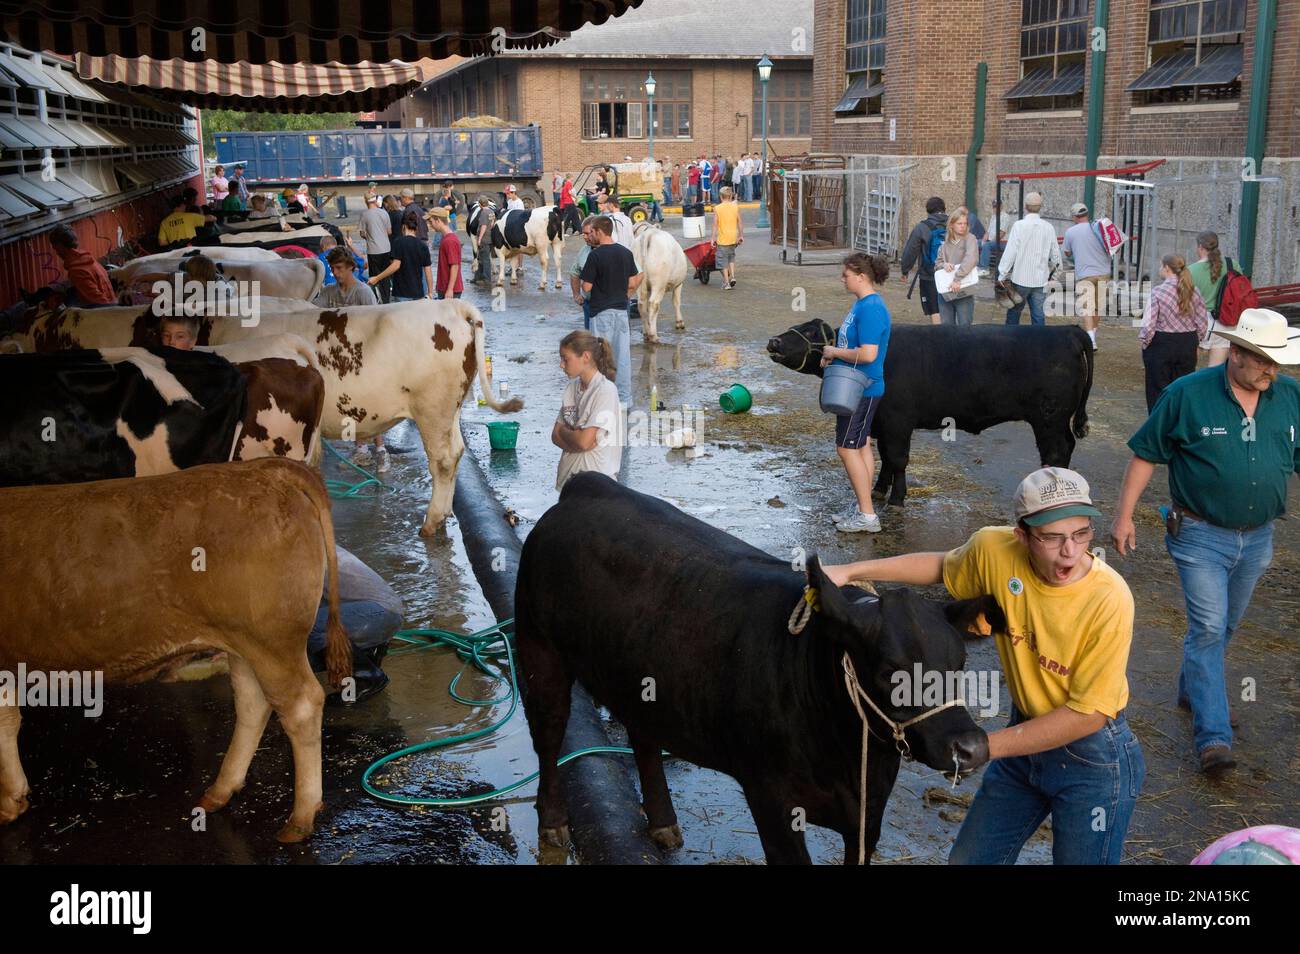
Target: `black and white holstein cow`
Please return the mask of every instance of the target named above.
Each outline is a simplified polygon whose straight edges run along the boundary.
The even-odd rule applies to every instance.
[[[1007,626],[993,596],[940,604],[901,588],[873,596],[857,588],[832,585],[813,556],[804,572],[654,498],[630,490],[599,473],[575,475],[529,535],[521,553],[516,594],[516,645],[526,714],[541,769],[537,806],[542,840],[560,846],[568,841],[567,816],[558,767],[575,678],[626,727],[637,764],[650,836],[664,848],[681,847],[682,837],[663,772],[661,750],[730,775],[742,785],[769,863],[809,863],[800,818],[843,835],[846,864],[871,857],[903,753],[936,769],[968,775],[988,760],[987,737],[956,698],[924,706],[895,704],[898,672],[957,673],[965,664],[964,632],[986,635]],[[799,627],[791,612],[803,605],[807,587],[816,595],[818,606]],[[583,599],[572,600],[572,581],[582,580]]]
[[[539,257],[541,271],[538,290],[545,290],[550,256],[555,256],[555,289],[563,288],[562,264],[563,232],[559,210],[554,206],[545,206],[529,210],[511,210],[498,215],[492,234],[492,245],[497,257],[498,269],[495,285],[504,285],[507,261],[511,264],[511,285],[518,285],[518,271],[520,258],[526,255]]]
[[[1088,434],[1087,402],[1093,380],[1094,356],[1088,335],[1077,326],[1014,326],[996,325],[946,326],[893,324],[884,366],[885,389],[870,431],[877,441],[881,467],[872,495],[898,507],[904,503],[912,432],[917,429],[940,429],[953,426],[972,435],[1004,422],[1021,421],[1031,424],[1042,466],[1068,467],[1077,441]],[[792,370],[821,377],[822,347],[835,341],[835,330],[823,320],[811,320],[770,339],[766,348],[772,360]]]
[[[169,349],[125,348],[0,356],[0,405],[7,410],[0,420],[0,486],[66,483],[163,474],[197,465],[230,460],[245,409],[245,385],[241,374],[231,363],[215,355]]]
[[[239,318],[201,318],[198,345],[223,345],[268,335],[297,335],[313,346],[324,383],[324,407],[319,430],[326,439],[364,440],[383,433],[404,418],[416,423],[427,454],[433,491],[420,533],[431,536],[451,512],[457,468],[464,450],[459,413],[476,377],[490,407],[503,413],[519,410],[524,404],[517,396],[500,402],[487,384],[485,333],[482,315],[475,306],[465,300],[428,300],[329,310],[286,299],[264,299],[258,324],[247,328]],[[51,350],[57,348],[143,346],[156,341],[158,319],[148,306],[66,310],[27,318],[16,336],[26,350]]]

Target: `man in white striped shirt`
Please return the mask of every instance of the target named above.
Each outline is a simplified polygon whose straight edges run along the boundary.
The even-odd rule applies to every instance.
[[[1022,297],[1021,303],[1008,308],[1006,319],[1007,325],[1018,325],[1025,302],[1029,304],[1031,323],[1035,325],[1045,325],[1045,287],[1053,271],[1061,265],[1062,259],[1054,227],[1040,217],[1043,201],[1041,193],[1033,192],[1024,197],[1025,216],[1014,224],[1008,236],[1007,246],[998,263],[998,283],[1006,282],[1008,276],[1017,293]]]

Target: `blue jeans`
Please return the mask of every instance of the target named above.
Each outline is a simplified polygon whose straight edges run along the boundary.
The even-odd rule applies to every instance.
[[[671,179],[669,178],[665,178],[663,184],[662,196],[663,196],[663,205],[671,205],[673,197],[672,198]]]
[[[631,372],[630,343],[630,329],[627,308],[610,308],[594,313],[591,318],[591,332],[609,342],[616,366],[616,384],[620,401],[626,405],[631,406],[630,376]]]
[[[762,192],[761,173],[757,173],[751,176],[751,199],[754,200],[762,201]]]
[[[1013,284],[1015,288],[1026,301],[1007,309],[1005,324],[1010,325],[1019,325],[1021,313],[1026,302],[1029,307],[1032,325],[1045,325],[1045,319],[1044,305],[1045,301],[1045,291],[1043,287],[1031,288]]]
[[[652,199],[649,219],[652,223],[657,222],[663,222],[664,219],[659,202]]]
[[[1166,548],[1175,562],[1183,588],[1188,622],[1178,688],[1179,699],[1191,703],[1195,749],[1199,753],[1214,745],[1232,745],[1233,737],[1230,725],[1224,661],[1227,646],[1246,610],[1256,584],[1271,562],[1273,522],[1248,531],[1231,530],[1186,517],[1178,537],[1166,535]]]
[[[1021,849],[1050,813],[1052,820],[1053,864],[1119,864],[1123,843],[1145,775],[1145,763],[1141,747],[1122,712],[1096,732],[1060,747],[1032,755],[996,759],[989,764],[950,853],[949,864],[1013,864]],[[1014,708],[1010,722],[1011,726],[1026,720]]]
[[[978,267],[985,268],[989,267],[991,255],[993,250],[996,245],[1000,252],[1005,250],[1006,242],[999,242],[995,243],[991,240],[984,240],[980,245]]]
[[[585,298],[582,303],[582,307],[584,322],[584,330],[591,331],[591,322],[592,316],[589,299]]]

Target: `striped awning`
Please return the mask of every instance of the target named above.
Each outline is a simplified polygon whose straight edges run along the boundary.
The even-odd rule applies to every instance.
[[[113,55],[100,57],[78,54],[76,68],[81,77],[129,87],[148,87],[150,96],[206,108],[222,108],[259,112],[356,112],[381,109],[420,85],[421,73],[416,65],[400,63],[341,65],[219,63],[213,60],[196,63],[178,59],[159,61],[147,57],[129,58]]]
[[[70,56],[78,53],[218,62],[348,64],[441,59],[454,54],[469,56],[500,52],[503,47],[534,48],[548,45],[589,22],[599,24],[641,4],[642,0],[321,0],[224,0],[207,3],[189,3],[179,0],[0,0],[0,29],[11,43]]]

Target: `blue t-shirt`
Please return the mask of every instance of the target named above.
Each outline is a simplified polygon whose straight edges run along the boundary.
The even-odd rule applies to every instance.
[[[317,257],[325,267],[325,279],[322,287],[328,287],[336,284],[337,280],[327,259],[328,252],[317,253]],[[359,255],[353,254],[357,281],[365,282],[369,279],[366,270],[366,263]]]
[[[836,344],[838,348],[855,349],[863,345],[878,344],[878,351],[875,360],[867,364],[859,364],[857,368],[871,378],[871,383],[864,392],[864,396],[871,397],[883,396],[885,390],[884,365],[889,341],[891,320],[886,306],[878,293],[873,293],[858,300],[846,316],[839,330]],[[836,358],[834,363],[852,367],[854,362]]]

